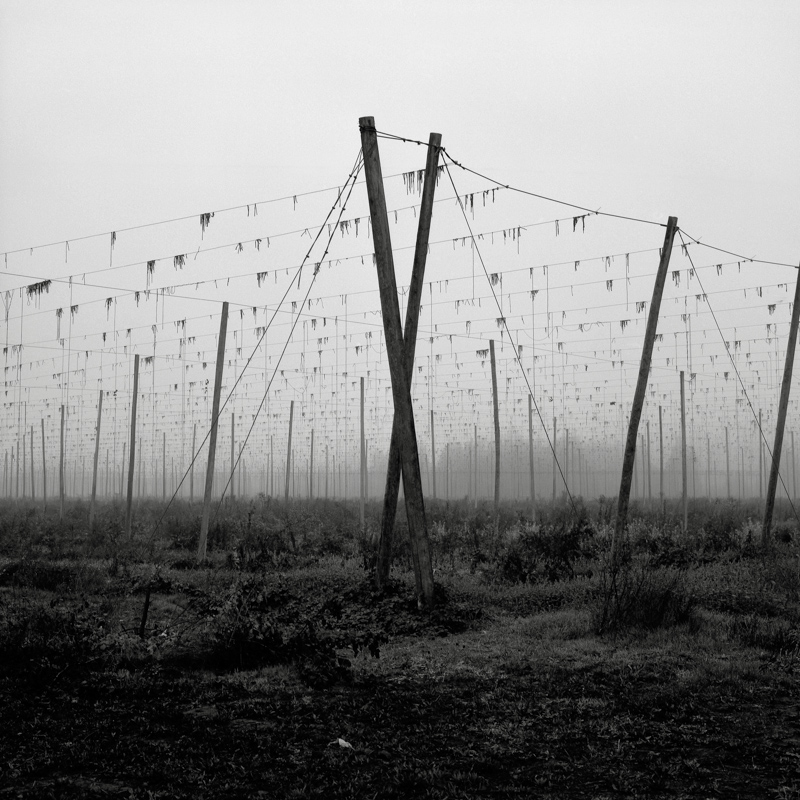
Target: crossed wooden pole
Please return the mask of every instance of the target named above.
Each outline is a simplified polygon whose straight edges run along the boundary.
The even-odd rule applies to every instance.
[[[398,499],[400,474],[403,478],[405,503],[410,535],[418,601],[422,605],[432,607],[434,586],[425,514],[418,448],[410,389],[412,376],[421,297],[428,245],[441,135],[434,133],[430,134],[424,184],[404,333],[401,323],[393,258],[375,123],[373,117],[363,117],[359,119],[365,174],[372,224],[382,312],[394,403],[394,414],[376,571],[376,580],[379,587],[384,586],[389,576],[392,534]]]

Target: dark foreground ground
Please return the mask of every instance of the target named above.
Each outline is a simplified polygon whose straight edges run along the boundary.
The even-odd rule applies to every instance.
[[[492,593],[472,574],[449,576],[446,606],[434,620],[417,619],[401,588],[388,607],[411,623],[385,626],[378,659],[364,650],[320,681],[296,660],[243,669],[196,656],[204,637],[219,636],[195,619],[172,649],[167,643],[188,615],[185,594],[164,578],[154,588],[146,638],[133,655],[105,659],[102,648],[119,647],[119,633],[79,657],[50,656],[42,649],[4,658],[0,677],[0,798],[302,798],[800,798],[800,659],[796,650],[758,647],[756,615],[744,626],[716,603],[698,604],[689,622],[664,629],[600,637],[593,633],[592,580],[547,588],[548,595],[524,586]],[[283,590],[312,603],[320,579],[307,571],[282,575]],[[106,616],[129,614],[132,629],[141,611],[142,593],[133,592],[102,608]],[[367,594],[346,595],[350,608],[336,618],[376,622]],[[8,610],[32,601],[17,585],[2,596]],[[362,582],[356,565],[337,570],[340,587]],[[61,601],[40,592],[38,599],[58,608]],[[82,598],[83,618],[94,600]]]

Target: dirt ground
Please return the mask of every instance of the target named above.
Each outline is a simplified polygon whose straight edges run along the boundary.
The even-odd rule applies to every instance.
[[[574,608],[520,616],[491,608],[459,632],[421,631],[392,637],[376,660],[365,653],[354,658],[349,680],[315,690],[302,681],[291,663],[240,671],[215,671],[187,661],[164,659],[127,669],[50,672],[1,672],[0,797],[17,798],[710,798],[800,798],[800,685],[793,665],[721,638],[709,618],[699,628],[603,640],[586,631],[586,615]]]

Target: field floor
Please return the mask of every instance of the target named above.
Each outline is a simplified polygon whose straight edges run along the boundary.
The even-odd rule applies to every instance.
[[[360,562],[331,558],[247,579],[248,591],[279,589],[264,606],[317,621],[316,644],[327,636],[338,646],[347,626],[382,632],[371,653],[365,639],[359,653],[321,644],[322,662],[310,651],[281,662],[240,645],[231,655],[232,630],[220,637],[219,617],[226,612],[235,622],[254,609],[224,591],[242,578],[229,569],[151,571],[142,563],[109,578],[107,563],[0,561],[0,597],[7,650],[0,669],[0,798],[480,798],[800,798],[800,654],[769,645],[786,621],[737,611],[748,590],[727,586],[734,572],[694,574],[700,598],[690,622],[660,629],[599,636],[592,632],[599,577],[539,585],[491,586],[467,569],[436,574],[443,589],[438,610],[431,615],[415,611],[409,575],[401,575],[387,596],[371,593]],[[138,637],[147,575],[151,589],[145,637]]]

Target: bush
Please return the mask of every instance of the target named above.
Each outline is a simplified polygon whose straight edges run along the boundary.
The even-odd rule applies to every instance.
[[[126,660],[140,656],[147,648],[138,638],[128,633],[110,630],[105,605],[83,599],[77,604],[69,605],[60,599],[55,599],[46,604],[18,604],[13,607],[6,607],[0,617],[0,650],[3,654],[3,667],[12,669],[33,679],[54,675],[62,675],[66,672],[83,674],[87,671],[115,666]]]
[[[732,617],[728,626],[728,633],[729,637],[747,646],[778,654],[800,654],[800,629],[783,620],[763,617],[756,614]]]
[[[696,599],[686,588],[684,572],[675,568],[654,566],[649,560],[640,559],[604,568],[599,604],[594,615],[594,627],[598,633],[617,632],[631,628],[647,629],[651,630],[694,622]]]
[[[51,592],[64,592],[68,593],[85,592],[95,592],[105,588],[107,581],[99,569],[83,561],[76,563],[55,563],[39,559],[25,558],[5,565],[0,571],[0,586],[9,586]]]
[[[321,687],[350,679],[350,660],[336,651],[349,648],[356,655],[364,649],[377,658],[380,644],[386,637],[367,626],[345,631],[337,624],[342,615],[344,598],[340,593],[320,591],[310,603],[293,594],[279,580],[270,584],[262,578],[253,577],[238,581],[222,598],[209,598],[205,610],[211,618],[211,660],[217,667],[243,669],[277,663],[295,663],[302,679],[312,686]]]
[[[552,507],[540,513],[541,521],[537,524],[523,524],[521,532],[510,540],[504,548],[499,551],[495,564],[488,571],[489,576],[511,583],[528,582],[543,579],[553,582],[575,578],[574,564],[576,560],[591,553],[594,531],[585,508],[580,503],[573,507],[564,505]]]

